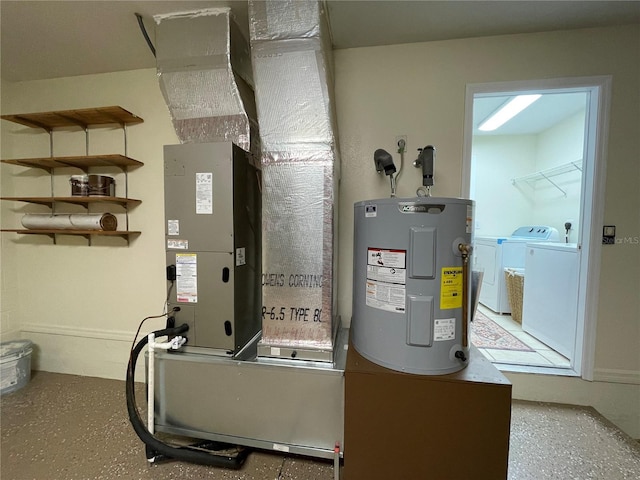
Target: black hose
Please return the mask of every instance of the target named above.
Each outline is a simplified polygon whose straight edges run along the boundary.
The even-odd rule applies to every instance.
[[[156,50],[149,37],[143,22],[142,16],[138,13],[135,13],[136,19],[137,17],[138,24],[143,35],[155,59],[156,55]]]
[[[137,435],[145,444],[150,449],[162,456],[197,464],[234,469],[240,468],[246,459],[246,455],[239,455],[235,457],[214,455],[200,450],[189,450],[188,447],[184,448],[173,447],[159,440],[150,433],[140,417],[136,403],[134,387],[135,369],[138,357],[148,342],[148,337],[144,336],[131,352],[126,377],[126,394],[127,408],[130,421]],[[164,329],[153,332],[156,337],[179,335],[187,331],[189,327],[186,323],[177,327]]]

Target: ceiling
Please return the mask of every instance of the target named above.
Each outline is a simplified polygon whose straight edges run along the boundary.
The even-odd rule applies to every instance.
[[[141,14],[152,42],[155,42],[153,15],[215,7],[229,6],[244,32],[248,36],[248,10],[246,1],[203,1],[181,0],[146,1],[62,1],[0,0],[0,72],[4,81],[22,81],[121,71],[155,67],[155,60],[142,35],[135,14]],[[632,1],[475,1],[327,0],[333,47],[337,49],[443,40],[450,39],[640,23],[640,0]]]
[[[155,1],[62,1],[0,0],[0,20],[1,74],[3,79],[11,81],[42,79],[155,67],[155,61],[140,32],[135,13],[141,14],[152,41],[155,37],[153,15],[213,7],[230,6],[240,25],[248,32],[247,1],[199,1],[185,0]],[[640,23],[640,1],[413,1],[327,0],[334,49],[418,42],[493,35]]]

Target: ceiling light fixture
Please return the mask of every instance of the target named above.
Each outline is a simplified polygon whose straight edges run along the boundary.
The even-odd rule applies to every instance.
[[[530,105],[541,97],[540,93],[531,95],[519,95],[515,97],[484,121],[478,128],[482,131],[492,131],[497,129]]]

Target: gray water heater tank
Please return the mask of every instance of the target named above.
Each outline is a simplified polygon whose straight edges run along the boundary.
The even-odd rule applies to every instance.
[[[351,326],[352,343],[358,352],[370,361],[393,370],[415,374],[434,375],[453,373],[467,366],[469,355],[469,331],[471,287],[470,260],[466,266],[458,245],[471,245],[474,204],[470,199],[419,197],[405,199],[391,198],[357,202],[354,207],[354,263],[353,314]],[[463,310],[463,296],[468,303]]]

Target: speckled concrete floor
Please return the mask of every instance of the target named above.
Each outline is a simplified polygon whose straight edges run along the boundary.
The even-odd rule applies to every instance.
[[[150,466],[146,463],[143,447],[129,424],[124,397],[124,383],[120,381],[34,371],[31,381],[23,389],[1,397],[0,479],[7,480],[133,479],[188,479],[285,480],[333,480],[333,468],[330,462],[263,452],[252,452],[241,470],[234,471],[177,462],[171,462]],[[616,480],[640,478],[640,445],[618,430],[592,409],[567,406],[513,401],[509,480],[581,479]]]

